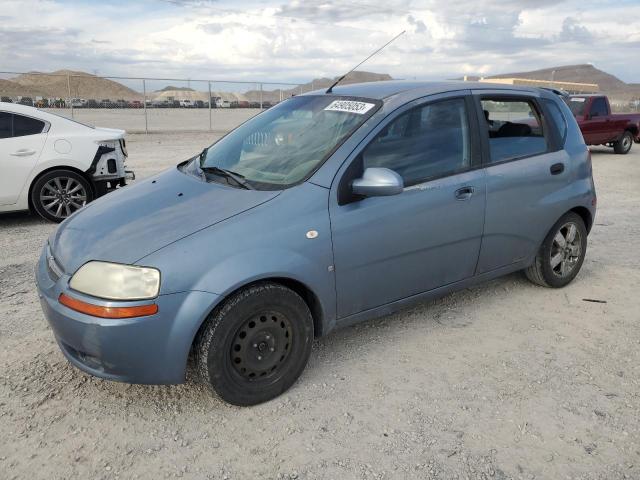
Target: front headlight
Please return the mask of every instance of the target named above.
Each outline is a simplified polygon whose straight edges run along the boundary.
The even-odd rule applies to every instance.
[[[112,300],[142,300],[154,298],[158,295],[160,286],[160,271],[153,268],[119,264],[97,261],[90,261],[77,270],[70,280],[70,287],[79,292],[101,298]]]

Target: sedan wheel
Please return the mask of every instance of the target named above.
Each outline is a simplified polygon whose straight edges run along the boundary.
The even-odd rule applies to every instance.
[[[76,172],[65,170],[48,172],[36,182],[32,190],[31,199],[34,210],[44,218],[56,222],[62,221],[83,207],[93,199],[93,193],[89,182]]]

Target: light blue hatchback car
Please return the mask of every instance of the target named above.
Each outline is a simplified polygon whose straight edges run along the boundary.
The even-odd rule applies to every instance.
[[[239,405],[257,404],[288,390],[306,366],[313,339],[335,328],[396,311],[403,307],[521,269],[539,286],[563,287],[579,273],[597,206],[589,153],[572,114],[557,93],[540,89],[478,83],[416,83],[391,81],[336,87],[331,94],[318,91],[288,99],[243,124],[197,156],[162,173],[97,200],[62,223],[49,240],[37,265],[37,282],[43,309],[64,355],[74,366],[99,377],[127,382],[161,384],[183,382],[190,354],[201,377],[226,401]]]

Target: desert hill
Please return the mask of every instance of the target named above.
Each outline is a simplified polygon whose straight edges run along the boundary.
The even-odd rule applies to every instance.
[[[42,92],[44,96],[52,98],[68,98],[70,85],[71,98],[97,99],[108,99],[141,100],[141,94],[115,81],[102,78],[81,71],[59,70],[50,75],[43,75],[36,72],[20,75],[10,80],[24,87]]]

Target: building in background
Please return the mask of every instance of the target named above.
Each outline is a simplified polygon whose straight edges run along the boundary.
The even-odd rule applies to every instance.
[[[553,88],[563,90],[571,94],[585,94],[596,93],[600,90],[598,84],[548,80],[541,80],[511,77],[509,78],[479,78],[480,82],[527,86]]]

